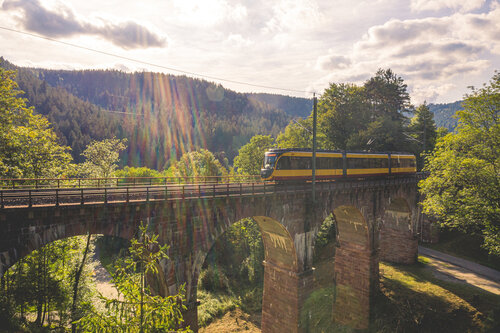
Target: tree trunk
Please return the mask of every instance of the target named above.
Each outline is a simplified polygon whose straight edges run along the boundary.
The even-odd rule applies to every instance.
[[[72,333],[76,333],[76,324],[74,323],[77,319],[76,316],[77,298],[78,294],[78,290],[81,274],[83,270],[85,263],[89,247],[91,235],[90,230],[88,233],[86,245],[82,260],[80,265],[75,275],[75,281],[73,287],[73,298],[71,312],[71,318],[72,324],[71,322]]]

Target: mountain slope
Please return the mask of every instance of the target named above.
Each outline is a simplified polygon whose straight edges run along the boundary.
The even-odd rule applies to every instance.
[[[128,139],[129,147],[122,159],[126,165],[146,166],[158,169],[168,166],[171,160],[179,157],[183,152],[205,148],[215,153],[221,159],[227,157],[231,162],[239,150],[255,134],[277,135],[288,123],[291,118],[285,112],[267,104],[249,99],[245,94],[237,93],[210,82],[186,77],[144,72],[131,74],[117,71],[103,70],[66,71],[29,68],[18,68],[2,60],[0,65],[18,70],[18,82],[26,97],[39,113],[47,115],[65,144],[72,146],[74,157],[78,159],[82,149],[90,140],[115,136]]]
[[[462,101],[457,101],[452,103],[438,104],[429,104],[428,106],[430,111],[434,113],[434,118],[437,127],[446,127],[449,131],[453,131],[457,125],[457,120],[454,116],[457,111],[463,109],[461,105]]]

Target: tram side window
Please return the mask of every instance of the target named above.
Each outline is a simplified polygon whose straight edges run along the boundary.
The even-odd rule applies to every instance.
[[[341,158],[321,157],[317,159],[317,168],[320,169],[343,169],[342,160],[342,158]]]
[[[368,168],[366,164],[367,161],[364,161],[368,159],[362,158],[348,158],[347,161],[347,168],[350,169],[361,169]]]
[[[350,169],[367,169],[384,168],[388,168],[388,159],[386,158],[348,158],[347,163],[347,167]]]
[[[415,159],[399,159],[398,162],[398,166],[396,167],[405,168],[410,168],[415,167]],[[395,167],[394,164],[393,167]],[[397,160],[396,158],[395,160]]]
[[[403,160],[396,157],[391,157],[391,168],[401,168],[402,166],[402,162]]]
[[[372,159],[373,161],[373,168],[388,168],[388,158],[386,157],[382,158],[378,158]]]
[[[290,157],[288,156],[283,156],[278,160],[276,168],[278,170],[287,170],[291,169]]]
[[[290,158],[291,164],[291,169],[303,170],[306,169],[311,169],[311,165],[312,159],[309,157],[299,157],[295,156]]]

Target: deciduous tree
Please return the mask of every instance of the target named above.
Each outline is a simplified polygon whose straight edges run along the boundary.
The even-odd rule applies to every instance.
[[[264,152],[270,148],[275,147],[274,139],[271,136],[257,135],[252,137],[249,143],[240,148],[238,155],[235,159],[234,165],[237,169],[237,173],[244,175],[256,175],[260,174],[260,170],[264,159]]]
[[[33,108],[26,107],[26,100],[17,96],[22,93],[14,82],[15,72],[0,68],[0,177],[6,177],[17,178],[21,177],[28,178],[53,177],[64,175],[68,168],[72,159],[69,153],[69,148],[59,144],[59,140],[46,118],[33,114]]]
[[[118,166],[119,158],[119,153],[126,148],[127,139],[120,139],[113,138],[109,139],[105,139],[101,141],[93,141],[87,146],[82,154],[87,160],[80,166],[80,174],[91,177],[99,177],[106,178],[114,176],[114,173]]]
[[[423,204],[425,213],[437,216],[444,225],[465,231],[481,234],[484,238],[484,247],[494,254],[500,256],[500,106],[500,73],[496,73],[488,85],[473,91],[466,97],[463,103],[464,110],[458,112],[459,124],[455,133],[450,133],[438,140],[435,151],[428,159],[428,163],[425,170],[430,172],[430,176],[420,183],[421,191],[425,196]]]
[[[180,159],[169,168],[168,173],[177,177],[204,177],[227,176],[228,172],[215,157],[211,152],[205,149],[186,153],[182,155]]]

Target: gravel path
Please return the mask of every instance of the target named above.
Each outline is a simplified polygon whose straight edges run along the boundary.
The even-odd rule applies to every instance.
[[[459,258],[437,251],[420,246],[418,247],[419,254],[429,259],[429,266],[437,278],[450,281],[464,283],[473,285],[477,287],[495,294],[500,295],[500,272],[490,268]]]

